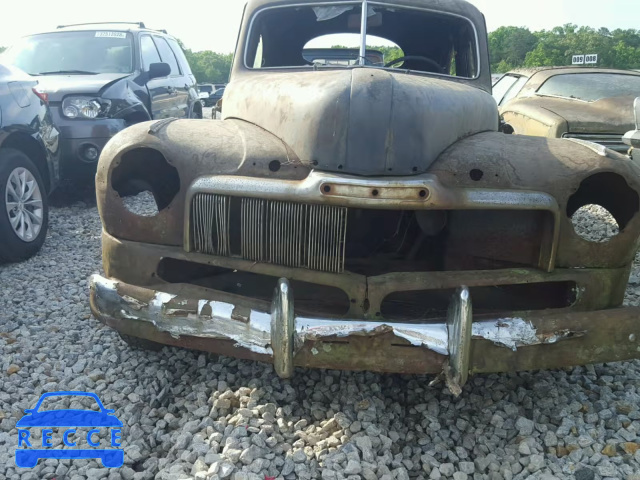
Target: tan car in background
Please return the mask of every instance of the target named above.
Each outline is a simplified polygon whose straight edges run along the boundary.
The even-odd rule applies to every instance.
[[[622,142],[623,134],[634,128],[633,101],[640,93],[640,72],[597,68],[570,67],[544,68],[515,70],[504,75],[493,87],[493,94],[508,133],[558,138],[570,138],[594,142],[625,154],[629,147]]]

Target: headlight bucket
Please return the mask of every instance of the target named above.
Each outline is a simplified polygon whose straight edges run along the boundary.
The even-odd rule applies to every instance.
[[[87,119],[104,118],[108,113],[112,103],[108,100],[97,97],[73,96],[64,98],[62,105],[62,113],[66,118],[73,119]]]

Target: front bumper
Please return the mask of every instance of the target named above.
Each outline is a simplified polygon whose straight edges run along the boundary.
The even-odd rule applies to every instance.
[[[88,173],[95,174],[98,158],[93,161],[87,160],[84,155],[84,150],[89,146],[95,147],[100,153],[108,141],[127,126],[124,119],[68,119],[59,114],[56,108],[52,108],[52,114],[54,118],[54,122],[60,132],[60,153],[62,176],[68,178]]]
[[[291,377],[295,366],[415,374],[444,373],[453,392],[459,392],[469,373],[480,373],[542,369],[640,358],[640,308],[623,308],[588,312],[542,311],[523,314],[513,318],[472,316],[472,300],[466,287],[460,287],[452,299],[447,320],[439,323],[397,323],[392,320],[372,321],[304,317],[294,314],[295,295],[286,279],[279,279],[270,307],[258,301],[239,301],[233,304],[227,299],[216,298],[216,293],[193,285],[164,285],[159,289],[136,286],[94,275],[90,278],[92,313],[105,324],[125,334],[161,343],[272,363],[280,377]]]

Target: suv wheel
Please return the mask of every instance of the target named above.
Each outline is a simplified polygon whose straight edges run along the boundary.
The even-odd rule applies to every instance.
[[[0,261],[11,262],[24,260],[32,256],[39,251],[46,237],[48,224],[48,203],[45,186],[38,170],[30,159],[20,151],[8,148],[0,150]]]

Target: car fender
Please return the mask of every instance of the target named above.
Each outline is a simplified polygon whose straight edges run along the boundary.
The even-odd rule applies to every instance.
[[[506,122],[514,128],[514,133],[520,135],[528,135],[555,138],[559,138],[568,131],[568,123],[562,116],[546,108],[523,101],[516,100],[508,103],[506,108],[500,110],[502,116]]]
[[[304,179],[310,170],[281,140],[270,133],[250,123],[237,120],[229,120],[212,122],[193,119],[165,119],[152,122],[146,122],[128,128],[114,136],[104,148],[97,167],[96,188],[99,209],[106,231],[120,238],[157,243],[159,238],[166,245],[182,245],[185,201],[189,187],[198,177],[216,175],[236,175],[294,180]],[[158,214],[153,217],[142,217],[129,212],[123,204],[120,193],[137,189],[141,185],[146,185],[153,194],[162,197]],[[168,195],[167,190],[154,191],[155,186],[159,189],[165,189],[166,185],[176,186]]]
[[[111,113],[112,118],[119,119],[126,119],[128,124],[132,124],[152,119],[148,106],[150,101],[147,89],[127,79],[126,81],[121,81],[113,83],[106,89],[102,92],[101,96],[106,99],[111,101],[113,113]]]
[[[640,166],[623,155],[595,144],[567,139],[548,138],[487,132],[468,137],[454,144],[439,157],[430,170],[446,187],[457,188],[541,192],[552,196],[558,204],[560,235],[556,265],[563,268],[599,268],[622,267],[632,261],[640,242]],[[597,204],[603,206],[623,222],[620,233],[606,243],[587,242],[576,234],[570,217],[574,213],[576,205]]]

